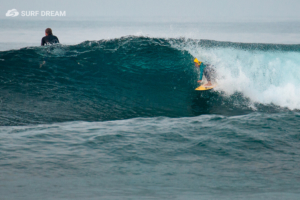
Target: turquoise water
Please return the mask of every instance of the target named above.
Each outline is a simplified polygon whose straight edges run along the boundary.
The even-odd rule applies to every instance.
[[[290,25],[294,27],[295,21],[274,33],[274,22],[262,27],[251,23],[241,29],[238,23],[216,28],[215,24],[206,24],[207,30],[220,31],[219,37],[227,30],[228,34],[240,35],[235,41],[227,42],[212,40],[218,38],[198,38],[200,30],[190,37],[181,31],[182,25],[173,24],[173,36],[164,29],[165,24],[145,23],[146,33],[126,35],[126,31],[134,33],[138,26],[113,23],[102,30],[116,30],[116,26],[125,27],[120,37],[105,38],[102,34],[98,40],[86,41],[94,35],[73,36],[76,40],[49,47],[40,47],[29,37],[28,44],[1,40],[0,65],[0,189],[1,199],[299,199],[300,174],[299,167],[300,140],[299,121],[300,117],[299,76],[300,45],[287,42],[277,36],[295,32],[283,31]],[[197,85],[198,72],[193,65],[194,56],[215,66],[219,85],[215,90],[200,92],[194,90]],[[262,32],[280,40],[281,45],[266,40],[260,43],[244,42],[258,38],[242,38],[247,34],[251,35],[257,31],[263,41]],[[37,28],[40,22],[29,22],[21,27],[27,37],[33,31],[27,27]],[[5,21],[3,33],[12,31],[15,26]],[[84,27],[81,21],[77,28],[94,29],[95,22],[91,22]],[[152,33],[147,30],[157,30],[156,36]],[[76,30],[76,22],[69,24]],[[231,33],[227,27],[234,27]],[[83,37],[87,38],[76,44]],[[194,31],[188,26],[188,31]]]

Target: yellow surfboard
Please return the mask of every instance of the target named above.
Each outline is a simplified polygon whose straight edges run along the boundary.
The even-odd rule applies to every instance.
[[[196,88],[195,90],[202,91],[209,90],[214,88],[218,85],[216,84],[214,84],[210,86],[203,86],[206,84],[202,85]]]

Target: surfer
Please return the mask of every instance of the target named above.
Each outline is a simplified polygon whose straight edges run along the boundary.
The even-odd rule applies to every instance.
[[[52,34],[52,30],[51,28],[47,28],[45,31],[45,34],[46,36],[42,38],[41,42],[41,46],[44,46],[45,44],[47,45],[57,43],[59,43],[59,41],[57,37]]]
[[[207,65],[200,61],[196,58],[194,59],[195,67],[199,67],[200,69],[200,77],[198,81],[196,82],[201,83],[202,81],[203,73],[206,78],[208,82],[208,83],[203,86],[212,86],[212,83],[211,82],[214,77],[215,71],[212,66],[213,65]]]

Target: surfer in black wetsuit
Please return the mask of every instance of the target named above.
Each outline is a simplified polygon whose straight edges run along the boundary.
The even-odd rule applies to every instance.
[[[55,43],[59,43],[59,41],[57,37],[52,34],[52,30],[51,28],[48,28],[45,30],[45,34],[46,36],[42,38],[41,42],[41,46],[55,44]],[[46,58],[44,58],[44,62],[43,60],[42,64],[40,64],[40,69],[46,62]]]
[[[46,36],[42,38],[41,42],[41,46],[52,44],[57,43],[59,43],[59,41],[57,37],[52,34],[52,32],[51,28],[47,28],[45,31],[45,34]]]

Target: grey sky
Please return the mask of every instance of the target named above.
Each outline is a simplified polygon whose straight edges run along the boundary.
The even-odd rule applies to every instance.
[[[19,11],[50,10],[66,10],[68,17],[94,16],[121,17],[156,17],[160,16],[165,17],[171,17],[208,18],[215,20],[228,19],[258,19],[263,18],[284,20],[285,19],[293,19],[298,20],[300,17],[299,7],[300,9],[300,0],[215,0],[51,0],[47,1],[35,0],[12,0],[6,1],[2,0],[0,9],[1,17],[4,17],[7,10],[14,8]]]

